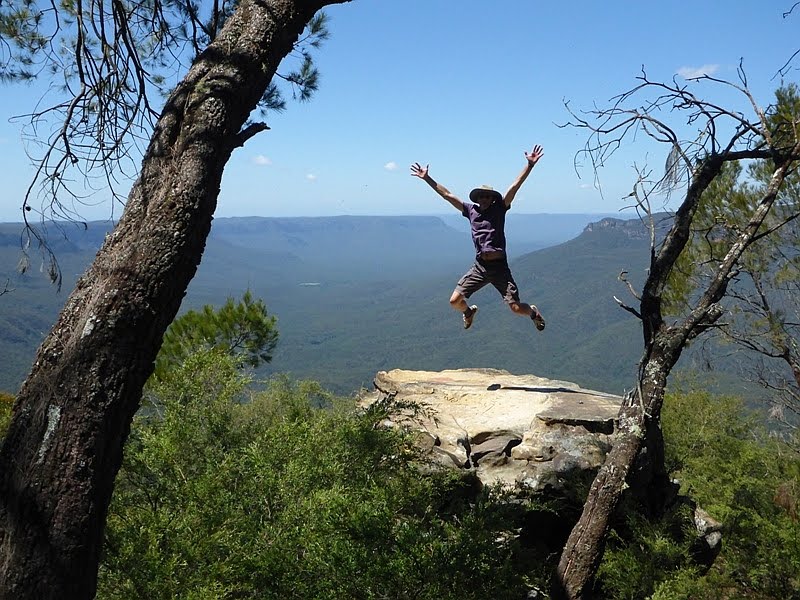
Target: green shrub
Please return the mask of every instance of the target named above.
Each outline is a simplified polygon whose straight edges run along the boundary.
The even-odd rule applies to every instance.
[[[4,392],[0,392],[0,439],[4,438],[11,420],[13,404],[15,400],[15,396]]]
[[[247,383],[237,370],[234,358],[215,351],[197,353],[152,390],[159,410],[135,422],[108,519],[107,537],[98,593],[99,598],[298,598],[523,598],[532,557],[518,545],[510,505],[490,492],[474,495],[470,483],[448,471],[424,476],[413,465],[421,460],[404,433],[375,426],[384,416],[373,411],[359,412],[326,394],[317,384],[277,378],[247,402],[242,402]],[[312,408],[322,403],[333,406],[328,411]]]
[[[681,482],[682,490],[723,525],[722,551],[709,571],[704,573],[689,559],[693,534],[686,505],[670,512],[656,523],[648,522],[628,506],[624,507],[625,525],[610,536],[597,581],[604,597],[612,599],[650,598],[660,600],[727,598],[783,599],[800,598],[800,530],[796,510],[800,477],[800,458],[788,445],[770,437],[754,415],[747,413],[741,400],[702,392],[669,394],[662,415],[667,465],[672,475]]]
[[[696,570],[690,559],[690,548],[694,539],[692,529],[692,514],[688,505],[678,504],[656,522],[649,521],[633,506],[626,506],[620,512],[625,514],[625,525],[611,531],[598,575],[597,585],[603,598],[614,600],[649,598],[658,583],[675,574],[687,572],[696,577]]]
[[[797,497],[800,478],[800,456],[782,441],[771,437],[754,415],[747,413],[741,400],[728,397],[714,397],[706,393],[697,392],[689,394],[672,394],[667,399],[663,417],[669,465],[688,493],[716,519],[723,523],[723,550],[708,577],[715,582],[716,589],[736,590],[731,597],[744,593],[753,598],[800,598],[800,524],[791,508]]]

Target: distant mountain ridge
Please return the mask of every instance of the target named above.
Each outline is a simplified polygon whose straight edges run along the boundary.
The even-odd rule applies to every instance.
[[[439,217],[215,218],[201,265],[189,288],[182,310],[222,304],[228,296],[240,297],[247,288],[277,317],[280,339],[273,361],[260,373],[289,372],[296,376],[316,379],[339,394],[370,385],[375,372],[394,368],[425,370],[484,367],[578,382],[582,386],[615,393],[632,384],[641,349],[639,322],[616,305],[612,296],[628,293],[616,277],[624,269],[635,286],[640,286],[646,273],[649,239],[643,222],[611,218],[568,224],[580,233],[558,244],[522,255],[514,249],[537,242],[538,229],[552,237],[547,215],[513,215],[524,225],[511,241],[511,267],[525,301],[536,302],[547,318],[548,326],[541,335],[528,322],[512,314],[490,286],[472,297],[482,308],[472,329],[464,332],[459,316],[446,302],[459,276],[471,265],[473,249],[468,232],[455,230]],[[111,223],[93,223],[60,242],[59,259],[65,276],[64,291],[57,295],[44,276],[34,270],[21,277],[15,270],[19,257],[19,224],[0,224],[0,278],[7,278],[15,291],[0,298],[0,388],[15,392],[31,365],[36,347],[51,326],[76,279],[92,260]]]
[[[621,233],[631,239],[646,239],[649,235],[649,231],[639,219],[625,220],[607,217],[595,222],[590,223],[584,228],[584,232],[590,233],[590,232],[614,230]]]
[[[300,292],[271,288],[264,280],[254,292],[266,299],[269,306],[278,316],[281,341],[270,370],[289,371],[326,382],[349,380],[339,391],[351,391],[361,385],[369,386],[376,370],[389,368],[432,369],[479,367],[503,368],[516,372],[576,380],[607,389],[631,379],[640,350],[637,323],[617,307],[612,298],[617,286],[618,264],[609,269],[592,263],[619,254],[621,245],[628,246],[629,238],[612,232],[584,233],[564,244],[514,258],[512,245],[512,267],[525,300],[537,302],[549,314],[547,331],[539,337],[529,323],[511,314],[493,289],[482,290],[473,298],[483,307],[473,330],[464,333],[459,317],[446,302],[457,280],[473,260],[468,232],[463,235],[466,248],[450,263],[434,269],[434,255],[414,266],[414,271],[404,278],[388,269],[379,286],[362,285],[360,294],[353,289],[360,284],[338,278],[320,278],[322,286]],[[598,352],[580,350],[584,346],[602,347],[603,341],[585,330],[617,326],[620,320],[630,329],[631,352],[619,355],[601,350],[602,359],[587,367]],[[586,291],[611,303],[603,310],[609,317],[575,320],[589,301]],[[208,289],[214,285],[202,268],[190,290],[190,298],[212,297]],[[631,268],[631,262],[647,259],[646,244],[636,243],[628,256],[619,256],[623,268]],[[586,251],[579,248],[588,243],[611,247],[607,252],[596,248]],[[327,307],[320,315],[308,309],[309,304]],[[588,381],[581,377],[581,369],[594,371]],[[571,311],[560,309],[574,302],[582,306]],[[587,273],[575,279],[570,270]],[[543,218],[538,219],[538,226],[547,229]],[[569,256],[577,256],[575,267]],[[571,329],[566,336],[561,328]],[[624,369],[618,367],[628,359]]]
[[[574,238],[580,234],[588,224],[607,217],[614,218],[609,214],[557,214],[541,213],[537,214],[519,213],[513,207],[507,218],[506,225],[506,233],[511,257],[518,256],[539,249],[556,245]],[[469,222],[461,215],[455,211],[441,216],[445,224],[456,229],[469,238]]]

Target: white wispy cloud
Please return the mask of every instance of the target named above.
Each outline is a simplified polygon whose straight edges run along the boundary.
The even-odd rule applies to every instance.
[[[272,160],[268,157],[260,154],[252,158],[252,162],[257,165],[262,166],[267,166],[272,165]]]
[[[719,70],[719,64],[705,64],[699,67],[684,66],[679,68],[676,72],[677,74],[686,79],[690,79],[700,77],[704,75],[712,76]]]
[[[306,179],[309,181],[313,181],[312,182],[317,180],[317,176],[314,174],[310,173],[306,175]]]
[[[583,183],[579,185],[580,190],[581,189],[592,189],[595,187],[591,184],[587,183]]]
[[[394,171],[398,169],[398,166],[396,162],[392,161],[390,161],[384,165],[384,169],[388,170],[389,171]]]

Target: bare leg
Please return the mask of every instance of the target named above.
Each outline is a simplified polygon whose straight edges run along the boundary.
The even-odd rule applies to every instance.
[[[466,312],[469,307],[467,303],[466,299],[463,294],[456,290],[454,290],[449,301],[451,306],[456,310],[462,313]]]
[[[534,312],[532,307],[530,304],[519,302],[520,303],[514,302],[509,303],[509,308],[516,314],[520,316],[526,316],[530,318]]]
[[[462,316],[465,330],[471,327],[474,316],[477,311],[477,305],[469,306],[463,294],[455,289],[450,299],[450,305],[456,310],[462,313]]]
[[[529,317],[534,323],[537,329],[541,332],[545,327],[545,320],[536,306],[520,302],[512,302],[508,304],[510,308],[517,315]]]

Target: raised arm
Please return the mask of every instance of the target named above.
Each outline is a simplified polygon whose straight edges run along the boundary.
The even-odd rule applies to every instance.
[[[517,178],[511,185],[504,196],[504,202],[507,207],[510,206],[521,186],[528,176],[535,165],[543,155],[543,150],[540,145],[536,145],[530,153],[525,152],[526,161],[526,165]]]
[[[434,180],[428,173],[428,164],[424,168],[418,163],[414,163],[411,167],[411,174],[423,180],[435,191],[461,213],[464,207],[463,202],[446,188]]]

